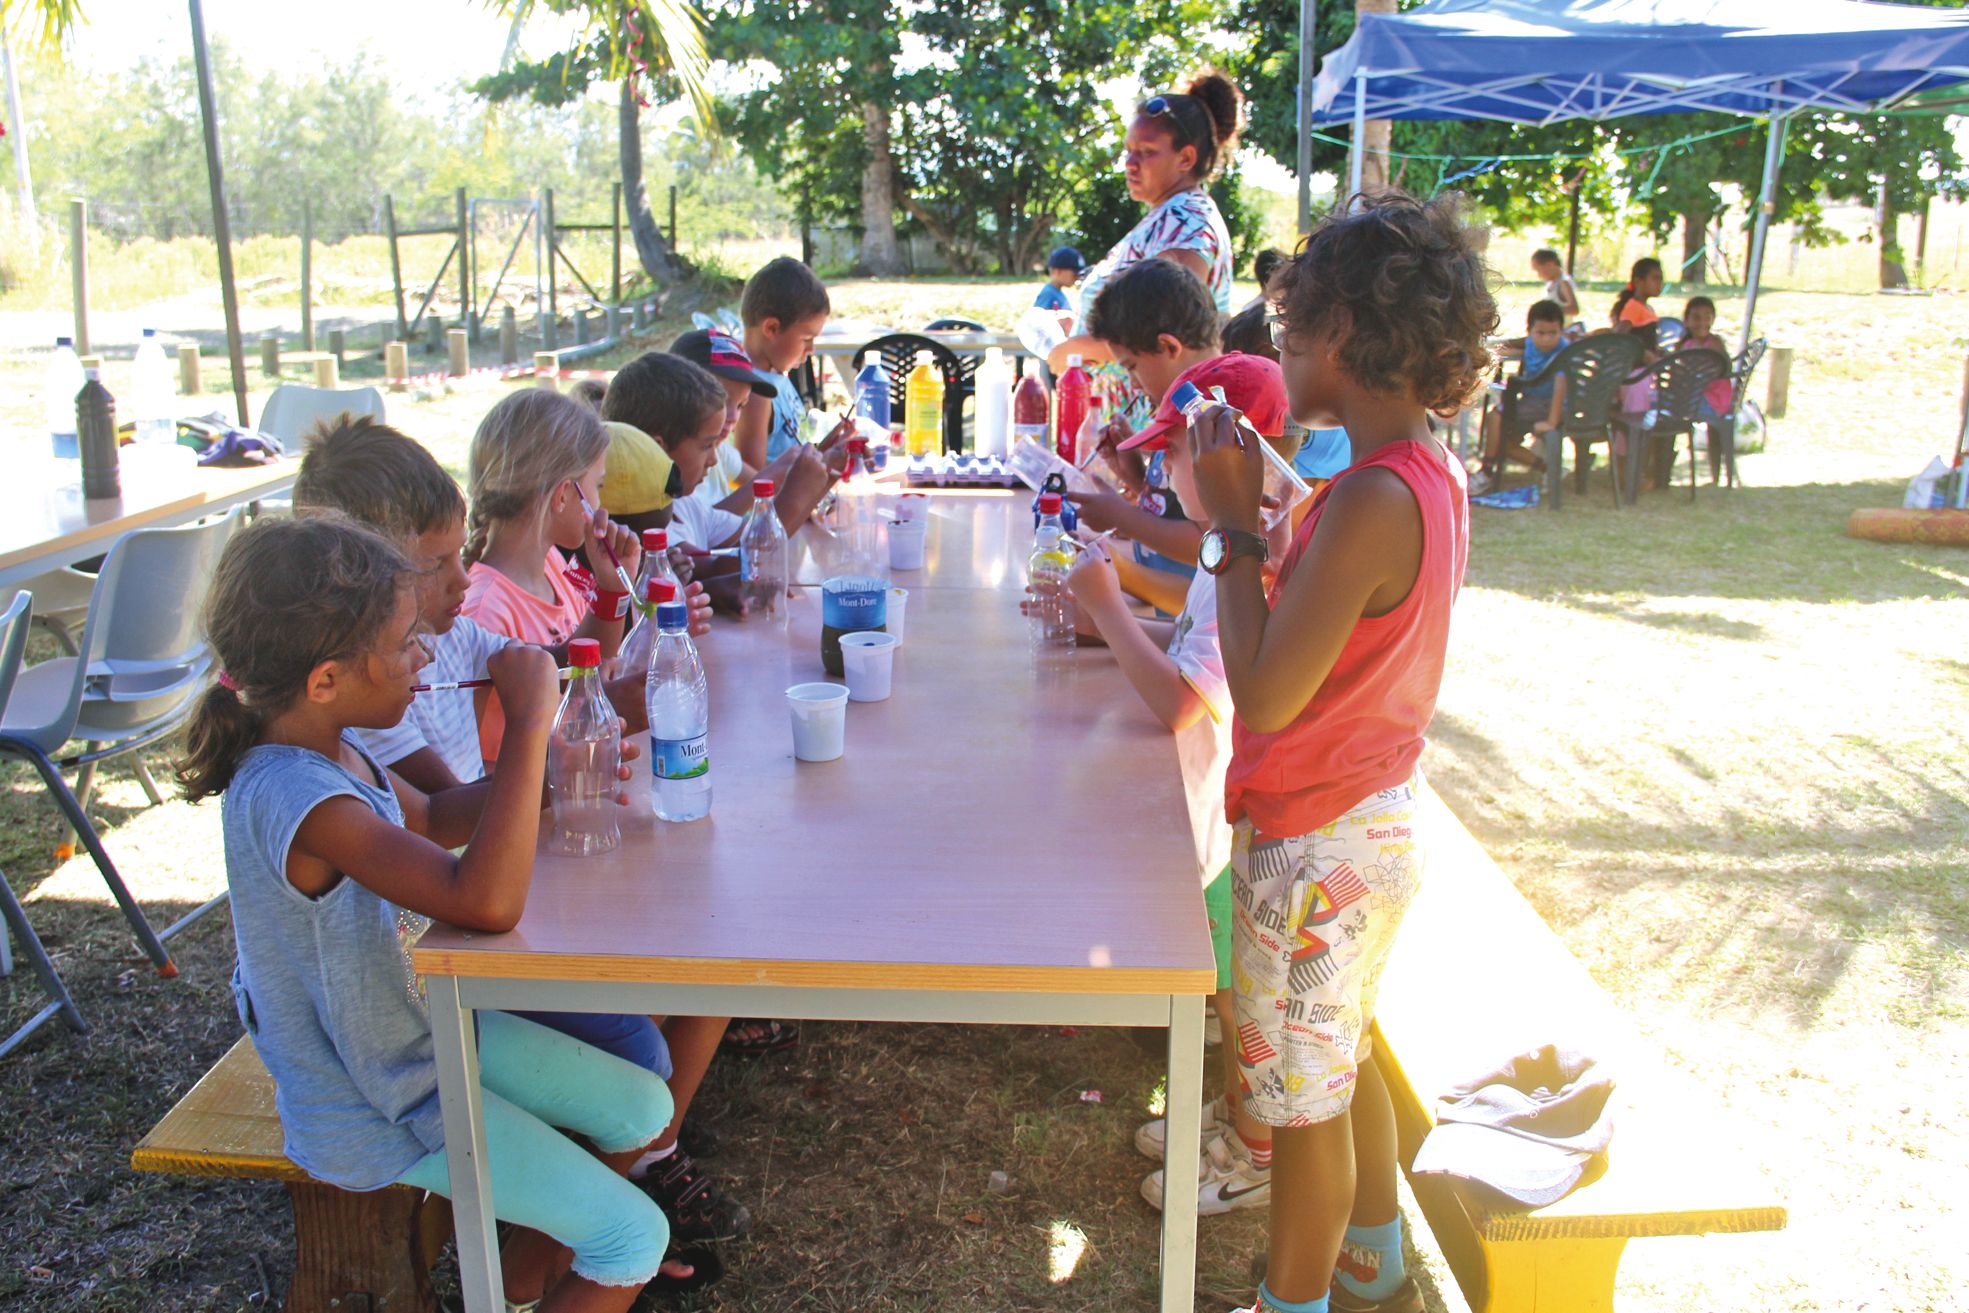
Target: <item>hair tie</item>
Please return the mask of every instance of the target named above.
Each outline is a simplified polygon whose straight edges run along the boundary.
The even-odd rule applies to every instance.
[[[228,671],[222,670],[217,673],[216,681],[219,686],[235,694],[239,693],[239,686],[235,678]]]

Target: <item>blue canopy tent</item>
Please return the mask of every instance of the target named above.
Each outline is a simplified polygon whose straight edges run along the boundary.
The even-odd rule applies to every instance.
[[[1876,114],[1925,91],[1969,81],[1969,12],[1854,0],[1434,0],[1404,13],[1363,15],[1350,41],[1327,58],[1311,90],[1311,117],[1316,123],[1353,122],[1349,192],[1361,187],[1363,125],[1367,119],[1485,119],[1539,125],[1578,119],[1605,120],[1638,115],[1714,111],[1770,119],[1764,173],[1754,230],[1742,336],[1748,341],[1789,117],[1812,109]]]

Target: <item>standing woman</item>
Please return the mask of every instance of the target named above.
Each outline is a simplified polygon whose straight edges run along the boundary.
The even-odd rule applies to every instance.
[[[1080,286],[1079,319],[1082,325],[1095,298],[1113,274],[1140,261],[1158,256],[1183,266],[1204,283],[1221,313],[1230,312],[1233,256],[1227,224],[1206,187],[1236,149],[1243,97],[1229,79],[1207,68],[1192,78],[1184,92],[1152,96],[1139,107],[1125,137],[1124,173],[1131,198],[1150,207],[1140,222],[1088,272]],[[1064,368],[1068,354],[1079,354],[1088,364],[1111,359],[1105,344],[1079,331],[1049,354],[1049,363],[1056,372]]]

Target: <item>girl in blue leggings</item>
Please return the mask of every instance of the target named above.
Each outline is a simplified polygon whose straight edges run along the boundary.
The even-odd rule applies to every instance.
[[[346,520],[263,519],[232,540],[217,566],[204,623],[222,671],[196,707],[179,776],[192,800],[219,793],[238,956],[233,985],[239,1014],[275,1081],[287,1155],[317,1178],[356,1191],[399,1183],[449,1193],[432,1040],[421,983],[408,951],[430,920],[501,933],[518,923],[531,877],[549,733],[558,697],[553,660],[541,649],[511,646],[488,663],[508,717],[501,769],[491,780],[427,797],[375,763],[350,731],[393,726],[407,710],[423,656],[411,570],[395,546]],[[508,1307],[554,1313],[623,1313],[653,1276],[688,1284],[691,1266],[665,1262],[669,1227],[656,1205],[621,1174],[672,1117],[672,1098],[650,1070],[518,1017],[484,1014],[479,1039],[494,1212],[518,1227],[502,1252]]]

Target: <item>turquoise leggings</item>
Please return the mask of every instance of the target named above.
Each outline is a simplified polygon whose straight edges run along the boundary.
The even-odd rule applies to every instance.
[[[498,1218],[548,1235],[573,1250],[573,1272],[598,1284],[639,1287],[657,1274],[668,1244],[668,1223],[654,1201],[555,1127],[583,1136],[603,1153],[616,1153],[648,1144],[670,1123],[674,1107],[668,1088],[648,1070],[540,1025],[501,1012],[479,1014],[479,1046],[485,1127],[494,1211]],[[445,1154],[441,1150],[427,1155],[400,1178],[400,1182],[450,1197],[451,1189]]]

